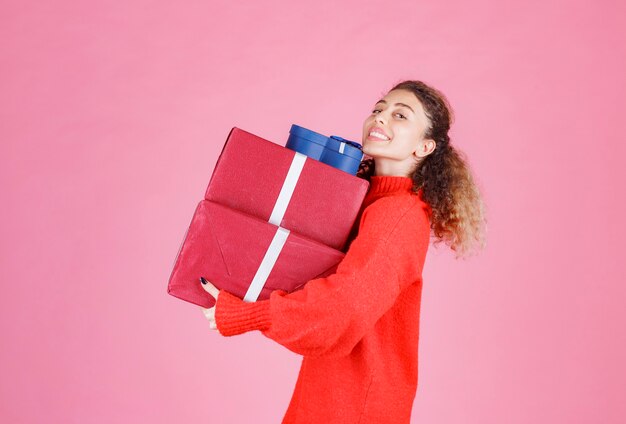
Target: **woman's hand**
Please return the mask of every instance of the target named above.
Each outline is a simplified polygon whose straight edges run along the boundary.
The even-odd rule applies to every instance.
[[[211,283],[202,277],[200,277],[200,282],[204,290],[208,292],[215,300],[216,304],[212,307],[207,309],[201,307],[202,311],[209,322],[209,328],[217,330],[217,327],[215,319],[215,308],[217,303],[217,299],[219,294],[219,290]]]

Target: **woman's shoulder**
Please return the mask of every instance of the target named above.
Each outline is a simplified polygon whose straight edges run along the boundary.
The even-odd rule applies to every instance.
[[[421,215],[428,212],[429,207],[420,196],[414,193],[405,194],[381,197],[373,202],[364,209],[364,213],[389,216],[400,216],[405,215],[409,210],[416,214]]]
[[[373,202],[364,209],[360,224],[379,230],[383,234],[389,234],[397,227],[405,228],[426,227],[430,227],[429,218],[429,209],[427,204],[416,194],[405,194],[383,197]]]

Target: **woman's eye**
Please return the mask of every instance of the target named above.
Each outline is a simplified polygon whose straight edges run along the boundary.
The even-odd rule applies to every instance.
[[[401,119],[406,119],[406,116],[398,112],[395,114],[401,117]],[[372,112],[372,114],[376,114],[374,113],[379,112],[382,110],[378,109],[374,109]]]

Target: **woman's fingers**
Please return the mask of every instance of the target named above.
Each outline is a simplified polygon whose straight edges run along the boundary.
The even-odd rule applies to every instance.
[[[203,288],[206,291],[217,301],[217,298],[219,293],[219,289],[218,289],[211,283],[203,277],[200,277],[200,281]]]
[[[200,277],[200,282],[203,289],[207,292],[214,298],[217,304],[217,299],[219,294],[219,290],[211,283],[203,277]],[[215,317],[215,306],[207,309],[201,307],[202,311],[209,322],[209,327],[216,330],[217,328]]]
[[[213,284],[208,281],[203,277],[200,277],[200,282],[203,289],[207,292],[214,298],[216,302],[219,294],[219,290]],[[209,322],[209,327],[212,329],[217,329],[215,318],[215,306],[207,309],[205,308],[201,308],[205,316]]]
[[[200,308],[202,309],[203,313],[209,322],[209,327],[212,329],[217,329],[217,328],[215,320],[215,307],[214,307],[206,309],[207,308]]]

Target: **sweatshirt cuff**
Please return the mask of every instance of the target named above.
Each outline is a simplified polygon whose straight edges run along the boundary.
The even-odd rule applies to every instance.
[[[220,290],[215,307],[215,317],[217,329],[224,336],[232,336],[254,330],[265,330],[269,328],[271,322],[270,318],[269,299],[253,302],[245,302],[234,295],[224,290]]]

